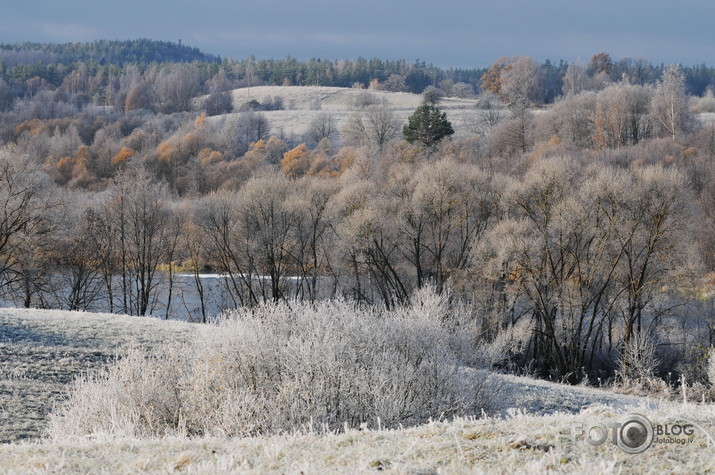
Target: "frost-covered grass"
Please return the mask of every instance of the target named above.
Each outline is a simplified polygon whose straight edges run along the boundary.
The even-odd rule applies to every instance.
[[[595,447],[574,436],[576,426],[623,421],[627,414],[597,404],[577,414],[533,415],[515,412],[505,418],[462,418],[447,422],[431,422],[417,427],[399,430],[352,429],[322,435],[318,429],[308,433],[252,438],[209,438],[189,439],[178,437],[150,439],[94,437],[0,447],[0,471],[74,473],[104,472],[111,473],[165,473],[180,470],[190,473],[364,473],[382,469],[398,473],[457,473],[474,472],[507,473],[565,472],[586,473],[703,473],[715,470],[715,448],[703,430],[697,429],[692,443],[684,445],[655,443],[643,454],[629,455],[609,442]],[[674,405],[654,411],[641,411],[654,423],[674,422],[685,419],[695,422],[712,435],[715,428],[715,411],[713,407]]]
[[[0,443],[28,438],[39,437],[46,426],[48,413],[67,396],[71,382],[78,376],[113,359],[118,349],[131,343],[145,347],[154,347],[166,341],[188,341],[204,327],[173,321],[168,322],[155,319],[113,315],[28,309],[1,308],[0,313]]]
[[[400,121],[406,123],[407,119],[422,102],[422,96],[418,94],[319,86],[260,86],[248,88],[243,88],[232,91],[233,102],[236,109],[252,100],[262,101],[267,98],[282,97],[285,110],[269,111],[262,112],[270,122],[272,135],[301,136],[306,133],[312,120],[322,112],[329,112],[340,129],[347,120],[351,113],[359,109],[358,104],[366,94],[373,103],[385,105],[392,110]],[[445,111],[454,128],[457,135],[467,135],[471,133],[469,127],[480,115],[476,108],[478,99],[445,98],[437,105],[441,110]],[[241,113],[236,113],[210,118],[211,121],[221,120],[225,117],[232,121]]]
[[[704,431],[715,437],[715,406],[687,404],[616,394],[604,389],[566,386],[545,381],[493,373],[451,364],[469,348],[459,334],[441,331],[436,318],[443,310],[444,302],[425,293],[417,309],[403,309],[386,319],[382,315],[379,334],[372,328],[360,328],[357,310],[346,303],[311,310],[276,306],[269,313],[238,316],[218,327],[145,318],[52,311],[0,309],[0,384],[0,427],[5,441],[38,436],[48,423],[48,411],[70,393],[72,378],[88,369],[112,364],[116,350],[132,342],[134,350],[124,361],[144,378],[142,388],[165,388],[167,380],[156,377],[162,366],[145,364],[183,360],[180,355],[206,357],[185,359],[195,389],[218,391],[237,355],[252,355],[255,370],[261,364],[280,363],[281,379],[300,396],[324,396],[327,375],[355,379],[340,362],[349,360],[351,342],[365,344],[374,363],[384,356],[374,349],[400,350],[436,347],[447,356],[444,373],[430,365],[434,375],[420,381],[435,381],[441,374],[445,382],[474,381],[481,393],[456,419],[434,410],[432,422],[406,418],[406,423],[419,425],[403,428],[384,413],[389,398],[382,399],[382,406],[363,407],[364,415],[345,424],[321,425],[319,412],[314,418],[295,419],[292,424],[252,432],[253,437],[227,437],[214,413],[215,429],[187,437],[179,430],[161,438],[146,431],[116,430],[102,423],[87,432],[78,422],[93,411],[69,413],[56,410],[54,437],[0,445],[0,472],[119,473],[186,471],[190,473],[355,473],[383,469],[400,473],[528,472],[633,473],[695,473],[715,470],[715,447]],[[699,424],[693,443],[682,445],[655,444],[642,455],[628,455],[609,442],[596,447],[574,437],[574,426],[623,421],[626,413],[642,413],[656,424],[684,420]],[[120,379],[113,385],[100,385],[107,393],[90,392],[67,407],[107,410],[119,394],[130,398],[133,389]],[[295,378],[300,368],[311,369],[315,385]],[[463,363],[476,364],[494,351],[485,348]],[[398,333],[406,338],[402,344],[389,346],[388,339]],[[397,378],[390,394],[397,395],[405,379]],[[291,332],[279,344],[274,337],[281,332]],[[210,408],[211,397],[203,397],[203,409]],[[121,421],[120,412],[115,411],[108,420]],[[483,405],[490,415],[486,418],[476,406]],[[149,400],[162,393],[151,390]],[[177,368],[167,364],[166,375]],[[223,362],[210,358],[224,354]],[[375,379],[381,372],[365,373]],[[300,407],[290,406],[294,417]],[[272,373],[265,368],[262,374],[267,378]],[[299,313],[314,321],[301,320]],[[286,325],[286,317],[297,319]]]

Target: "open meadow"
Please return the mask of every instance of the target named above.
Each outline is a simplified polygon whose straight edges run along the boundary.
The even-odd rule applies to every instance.
[[[152,397],[160,396],[172,379],[165,376],[181,366],[189,374],[198,369],[219,374],[234,363],[211,363],[219,353],[228,360],[240,352],[246,360],[257,355],[261,346],[267,354],[276,355],[281,345],[268,345],[268,340],[243,345],[234,340],[257,322],[242,328],[239,317],[227,325],[200,325],[148,318],[56,311],[1,309],[3,355],[0,385],[0,425],[4,444],[0,446],[0,471],[22,473],[150,472],[227,473],[292,473],[393,471],[397,473],[528,472],[581,472],[624,473],[701,472],[715,469],[712,436],[715,432],[714,406],[616,394],[603,389],[565,385],[462,367],[442,375],[452,381],[476,382],[475,399],[482,408],[467,406],[474,413],[451,414],[443,409],[409,427],[387,422],[390,412],[382,405],[372,409],[384,415],[341,424],[321,423],[318,413],[287,428],[270,429],[271,420],[262,418],[264,429],[241,435],[228,423],[219,430],[201,430],[189,413],[176,427],[142,426],[141,418],[159,420]],[[644,414],[654,425],[687,421],[697,424],[693,441],[685,444],[654,443],[644,454],[627,454],[610,442],[594,447],[578,436],[578,428],[621,421],[632,413]],[[319,307],[309,318],[319,318],[326,333],[315,340],[322,354],[310,356],[298,343],[305,335],[283,342],[306,372],[320,379],[319,355],[331,361],[344,354],[331,344],[334,328]],[[432,345],[450,336],[433,334],[428,315],[407,314],[393,316],[385,331],[390,337],[402,318],[410,318]],[[203,383],[193,376],[177,385],[187,394],[177,398],[197,413],[208,407],[192,400],[193,393],[216,385],[218,379]],[[115,365],[115,354],[128,354],[122,361],[140,365],[80,378],[79,386],[71,381],[92,370]],[[291,311],[279,306],[261,315],[274,323]],[[301,371],[275,355],[262,361],[284,364],[284,374]],[[296,378],[291,383],[297,398],[317,389],[299,384]],[[334,304],[326,309],[343,318],[349,307]],[[195,361],[197,341],[204,352],[205,360]],[[137,396],[136,389],[153,387],[152,394]],[[171,352],[177,350],[188,356],[186,361]],[[344,338],[347,347],[361,339]],[[336,364],[335,375],[348,370]],[[71,392],[75,402],[65,406]],[[157,370],[167,373],[157,381]],[[143,374],[154,381],[139,380]],[[135,397],[133,407],[125,401]],[[361,378],[358,370],[352,380]]]

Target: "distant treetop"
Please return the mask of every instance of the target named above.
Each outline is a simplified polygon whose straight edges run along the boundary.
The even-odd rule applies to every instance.
[[[68,43],[60,44],[27,42],[11,44],[0,44],[0,50],[5,65],[12,65],[14,58],[16,62],[21,63],[31,58],[44,62],[67,64],[77,62],[95,62],[99,64],[115,64],[121,66],[128,63],[140,63],[191,62],[195,61],[206,62],[217,62],[221,60],[219,57],[201,52],[198,48],[185,46],[179,43],[142,39],[136,40],[99,40],[86,43]]]

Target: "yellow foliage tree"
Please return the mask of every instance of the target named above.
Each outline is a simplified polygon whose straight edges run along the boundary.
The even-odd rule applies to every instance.
[[[174,161],[176,153],[176,148],[173,143],[169,140],[168,140],[161,143],[157,148],[157,156],[159,160],[167,163],[171,163]]]
[[[95,177],[89,168],[91,157],[89,147],[85,146],[81,146],[76,154],[72,171],[72,179],[70,183],[71,186],[87,186],[91,184],[95,181]]]
[[[302,144],[297,147],[285,153],[281,163],[281,169],[285,175],[291,178],[297,178],[305,175],[310,168],[311,152],[305,144]]]
[[[55,178],[55,182],[61,185],[65,184],[71,179],[72,171],[74,164],[74,158],[67,156],[61,158],[57,161],[56,166],[59,176]]]
[[[502,73],[510,69],[512,60],[510,58],[502,56],[493,64],[490,67],[487,71],[481,78],[481,87],[483,91],[490,92],[496,94],[501,94],[501,77]]]
[[[199,162],[202,168],[210,165],[224,160],[224,154],[219,151],[213,150],[209,148],[204,148],[199,152],[198,157]]]
[[[203,111],[196,119],[194,123],[195,127],[198,129],[202,128],[204,126],[206,119],[206,115]]]
[[[123,146],[119,152],[113,157],[110,162],[112,166],[119,168],[125,166],[129,158],[135,155],[136,153],[133,149],[129,147]]]

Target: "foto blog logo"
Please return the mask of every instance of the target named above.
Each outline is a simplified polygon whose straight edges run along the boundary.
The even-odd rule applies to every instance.
[[[621,422],[596,423],[586,428],[582,422],[573,427],[576,439],[583,439],[592,446],[598,446],[606,443],[610,436],[612,443],[625,452],[631,454],[641,453],[648,449],[655,440],[659,443],[681,444],[692,443],[694,439],[694,424],[652,424],[648,418],[640,414],[630,414]]]

